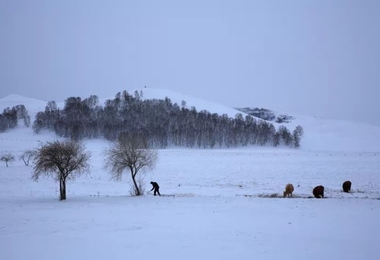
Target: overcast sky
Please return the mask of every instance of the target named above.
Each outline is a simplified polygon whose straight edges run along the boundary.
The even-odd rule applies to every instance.
[[[160,0],[145,1],[141,0],[99,1],[91,0],[40,1],[0,0],[0,98],[12,94],[19,94],[39,99],[61,101],[72,96],[88,97],[93,94],[103,97],[111,97],[120,91],[144,87],[168,89],[232,107],[252,106],[293,113],[323,117],[362,121],[380,125],[380,1],[334,0],[297,1],[211,0],[172,1]]]

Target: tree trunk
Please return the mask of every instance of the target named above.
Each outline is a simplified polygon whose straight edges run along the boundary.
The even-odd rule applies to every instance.
[[[6,167],[8,167],[8,162],[6,160]]]
[[[60,200],[66,200],[66,182],[64,178],[61,178],[60,181]]]
[[[133,182],[135,187],[135,194],[136,196],[140,196],[141,194],[141,193],[138,186],[136,181],[135,178],[136,172],[135,174],[131,173]]]

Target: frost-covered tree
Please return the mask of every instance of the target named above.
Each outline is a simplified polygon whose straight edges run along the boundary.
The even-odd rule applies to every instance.
[[[13,108],[6,107],[8,108],[5,108],[2,114],[4,118],[3,122],[4,124],[5,130],[9,129],[14,128],[17,126],[18,120],[18,116],[16,107],[11,107]]]
[[[157,161],[158,155],[157,151],[149,148],[146,138],[138,134],[131,134],[121,133],[117,141],[116,141],[104,152],[105,156],[105,167],[110,170],[113,179],[120,181],[124,172],[129,170],[133,183],[133,194],[137,196],[144,194],[137,182],[137,176],[143,169],[153,169]]]
[[[18,105],[13,108],[16,110],[17,116],[18,119],[22,119],[24,122],[25,126],[29,127],[30,125],[30,116],[28,115],[28,111],[27,111],[25,106],[23,105]]]
[[[33,131],[38,134],[42,129],[46,128],[46,122],[47,117],[45,112],[38,112],[32,126]]]
[[[6,131],[8,129],[8,125],[7,118],[2,114],[0,114],[0,133]]]
[[[278,131],[280,134],[281,138],[286,146],[292,146],[293,142],[293,137],[290,131],[284,126],[280,126]]]
[[[25,166],[29,166],[29,163],[32,158],[36,155],[37,151],[35,150],[26,150],[20,157],[20,159],[24,162]]]
[[[304,133],[303,128],[299,125],[298,125],[293,132],[293,137],[294,145],[296,148],[300,147],[300,143],[301,139],[302,138]]]

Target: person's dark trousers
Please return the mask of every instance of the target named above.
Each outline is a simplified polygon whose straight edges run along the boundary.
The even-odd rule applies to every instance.
[[[159,196],[161,196],[159,190],[160,189],[154,189],[154,196],[156,196],[156,192]]]

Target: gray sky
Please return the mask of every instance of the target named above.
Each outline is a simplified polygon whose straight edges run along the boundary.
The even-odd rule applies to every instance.
[[[60,101],[72,96],[86,97],[93,94],[103,97],[114,96],[118,91],[129,90],[145,86],[168,89],[232,107],[255,106],[286,112],[368,122],[380,125],[380,23],[380,0],[353,1],[349,0],[282,1],[252,0],[241,1],[193,0],[189,1],[143,0],[98,1],[90,0],[40,1],[0,0],[0,98],[10,94],[19,94],[40,99]]]

